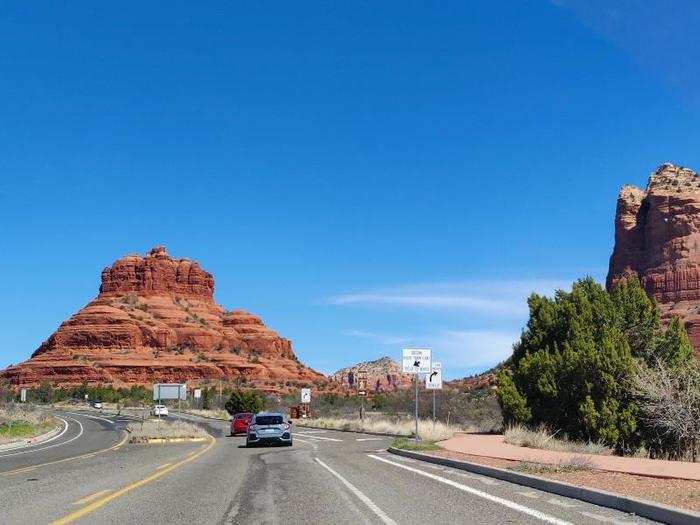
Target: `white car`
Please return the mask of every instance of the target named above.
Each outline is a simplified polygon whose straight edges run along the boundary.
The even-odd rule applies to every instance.
[[[155,405],[153,410],[153,414],[156,416],[168,416],[168,409],[166,406],[162,405]]]

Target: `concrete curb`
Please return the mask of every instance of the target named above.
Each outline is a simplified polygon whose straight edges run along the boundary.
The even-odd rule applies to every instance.
[[[413,434],[409,435],[395,434],[367,431],[355,430],[349,430],[335,429],[320,427],[304,425],[298,424],[295,424],[297,428],[304,428],[320,430],[328,430],[340,432],[344,432],[360,434],[364,434],[380,436],[386,437],[403,438],[414,438]]]
[[[57,435],[63,430],[64,426],[63,424],[59,424],[59,425],[47,432],[38,436],[0,445],[0,451],[5,452],[3,451],[13,450],[43,443]]]
[[[674,525],[697,525],[700,521],[700,513],[668,506],[658,503],[637,499],[606,491],[578,486],[562,482],[489,466],[430,455],[417,452],[402,450],[391,447],[387,450],[393,454],[418,460],[468,471],[505,481],[529,487],[555,494],[638,515],[649,519]]]

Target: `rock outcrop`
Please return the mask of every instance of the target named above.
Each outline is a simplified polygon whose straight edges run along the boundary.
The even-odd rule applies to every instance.
[[[347,387],[354,390],[357,386],[356,382],[359,374],[364,373],[366,380],[367,389],[371,392],[384,392],[393,391],[402,388],[410,387],[412,383],[412,375],[402,373],[400,365],[389,357],[385,356],[377,360],[359,363],[350,367],[339,370],[331,375],[329,379],[343,387]]]
[[[611,257],[607,282],[608,289],[612,289],[619,280],[631,275],[638,276],[644,288],[659,304],[663,320],[677,316],[684,320],[687,331],[696,350],[700,355],[700,177],[693,170],[664,163],[650,177],[645,191],[631,186],[624,186],[619,193],[615,221],[615,246]]]
[[[163,247],[156,247],[144,257],[131,255],[119,259],[110,268],[103,269],[99,296],[65,322],[35,351],[29,360],[0,372],[0,376],[16,386],[34,386],[45,381],[64,386],[86,383],[122,386],[136,384],[147,385],[156,382],[188,382],[198,384],[211,380],[234,380],[269,391],[284,391],[299,385],[313,383],[319,386],[329,383],[327,378],[300,363],[292,350],[291,342],[266,327],[259,317],[242,310],[226,311],[213,301],[214,279],[194,261],[171,258]]]

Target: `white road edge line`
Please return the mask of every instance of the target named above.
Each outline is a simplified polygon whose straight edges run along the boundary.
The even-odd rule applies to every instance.
[[[304,433],[300,433],[296,432],[295,435],[313,439],[330,441],[337,442],[341,442],[344,440],[339,439],[313,435]]]
[[[83,433],[83,426],[79,421],[74,418],[67,418],[77,423],[80,427],[80,431],[77,435],[70,439],[66,441],[43,447],[24,451],[7,454],[0,456],[2,458],[36,452],[50,448],[58,446],[62,446],[67,444],[79,438]],[[67,423],[64,419],[59,417],[61,420]],[[62,435],[65,431],[60,434]]]
[[[356,438],[356,441],[361,442],[370,441],[374,441],[381,440],[384,438],[376,437],[370,437],[368,438]]]
[[[47,440],[37,444],[38,445],[44,445],[53,441],[61,437],[68,429],[68,422],[64,419],[60,417],[56,416],[55,417],[60,420],[64,423],[64,427],[62,431],[58,434]],[[0,458],[5,457],[7,457],[4,455],[0,455]],[[8,456],[10,455],[12,454],[8,454]]]
[[[517,511],[539,519],[546,522],[558,525],[572,525],[571,523],[557,518],[536,510],[514,502],[473,488],[443,477],[399,463],[394,462],[372,454],[367,455],[374,459],[397,467],[402,468],[454,487],[460,490],[502,505]]]
[[[318,458],[314,458],[316,462],[326,469],[338,479],[356,496],[386,525],[397,525],[395,521],[388,516],[368,497],[343,477]]]

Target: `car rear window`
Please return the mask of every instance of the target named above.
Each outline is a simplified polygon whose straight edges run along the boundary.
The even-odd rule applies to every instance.
[[[247,419],[249,419],[251,416],[248,414],[237,414],[235,417],[236,420]]]
[[[256,424],[261,425],[275,425],[282,424],[283,420],[282,416],[256,416],[255,420]]]

